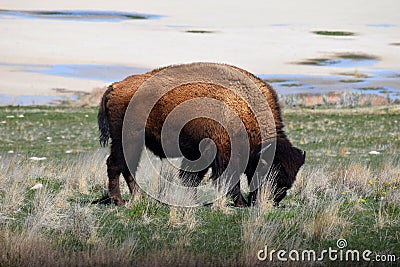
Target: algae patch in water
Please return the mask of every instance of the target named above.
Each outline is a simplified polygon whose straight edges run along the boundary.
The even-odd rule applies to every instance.
[[[204,34],[210,33],[214,33],[214,31],[204,30],[187,30],[184,32],[189,33]]]
[[[363,80],[359,79],[346,79],[344,80],[340,80],[341,83],[356,83],[363,82]]]
[[[296,63],[296,64],[303,65],[326,66],[345,67],[349,67],[374,65],[379,59],[379,57],[363,53],[356,53],[346,52],[344,53],[337,53],[324,57],[307,59]]]
[[[123,20],[136,20],[157,19],[163,17],[159,15],[147,14],[132,12],[126,12],[107,10],[10,10],[0,9],[0,18],[15,17],[29,19],[43,19],[66,20],[75,20],[100,22],[103,21],[111,22],[115,22]]]
[[[315,31],[311,32],[317,35],[330,36],[348,36],[354,36],[355,34],[356,33],[345,31],[334,31],[318,30],[319,31]]]

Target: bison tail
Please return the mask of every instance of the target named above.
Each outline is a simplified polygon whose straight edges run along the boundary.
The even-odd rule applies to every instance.
[[[107,114],[107,110],[106,106],[107,102],[107,95],[111,92],[113,88],[111,84],[107,89],[103,95],[99,106],[99,110],[97,118],[98,118],[98,126],[100,133],[99,141],[101,146],[106,146],[110,137],[110,132]]]

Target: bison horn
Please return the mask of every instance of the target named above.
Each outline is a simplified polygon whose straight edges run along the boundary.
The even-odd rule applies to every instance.
[[[306,157],[306,151],[303,151],[303,161],[305,161]]]
[[[266,152],[271,145],[272,144],[270,144],[266,146],[260,150],[259,154],[260,156],[265,152]]]

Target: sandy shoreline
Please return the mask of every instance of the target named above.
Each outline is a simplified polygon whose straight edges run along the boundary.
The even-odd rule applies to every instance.
[[[255,1],[247,5],[238,1],[187,1],[183,4],[176,0],[160,3],[156,1],[121,1],[110,3],[106,1],[47,1],[33,2],[24,0],[16,2],[10,1],[1,1],[1,10],[109,10],[161,15],[161,18],[145,20],[96,21],[73,19],[23,18],[0,15],[0,36],[7,36],[0,41],[0,74],[2,78],[0,84],[0,95],[53,95],[55,88],[90,92],[93,88],[107,85],[109,80],[87,77],[78,77],[27,71],[26,65],[32,64],[46,68],[65,64],[103,66],[117,66],[138,67],[138,71],[173,64],[200,61],[222,62],[236,65],[257,74],[276,75],[284,74],[299,75],[328,76],[345,72],[375,73],[382,72],[400,73],[400,46],[395,44],[400,42],[400,27],[399,2],[394,0],[378,1],[341,1],[317,3],[307,0],[294,2],[288,1],[267,4],[262,1]],[[300,65],[295,62],[326,57],[334,57],[336,53],[349,53],[375,56],[377,60],[371,64],[360,64],[346,66],[336,65]],[[315,35],[314,30],[339,30],[353,32],[355,36],[344,36],[338,37]],[[388,87],[400,90],[399,78],[395,80],[391,79]],[[189,33],[193,31],[203,30],[211,33]]]

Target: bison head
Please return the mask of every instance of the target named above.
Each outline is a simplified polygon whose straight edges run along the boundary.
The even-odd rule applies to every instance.
[[[306,152],[299,149],[293,146],[288,139],[284,139],[282,140],[277,140],[276,145],[275,152],[272,165],[266,158],[267,149],[263,149],[255,157],[254,164],[250,164],[248,171],[251,173],[253,168],[255,171],[255,162],[259,162],[260,165],[257,169],[257,173],[252,177],[259,177],[262,179],[261,184],[267,180],[271,182],[273,188],[272,192],[275,206],[278,206],[279,202],[286,196],[287,190],[291,188],[294,181],[299,170],[304,163],[306,156]],[[250,194],[250,203],[255,204],[257,191]],[[269,146],[264,146],[268,149]]]

